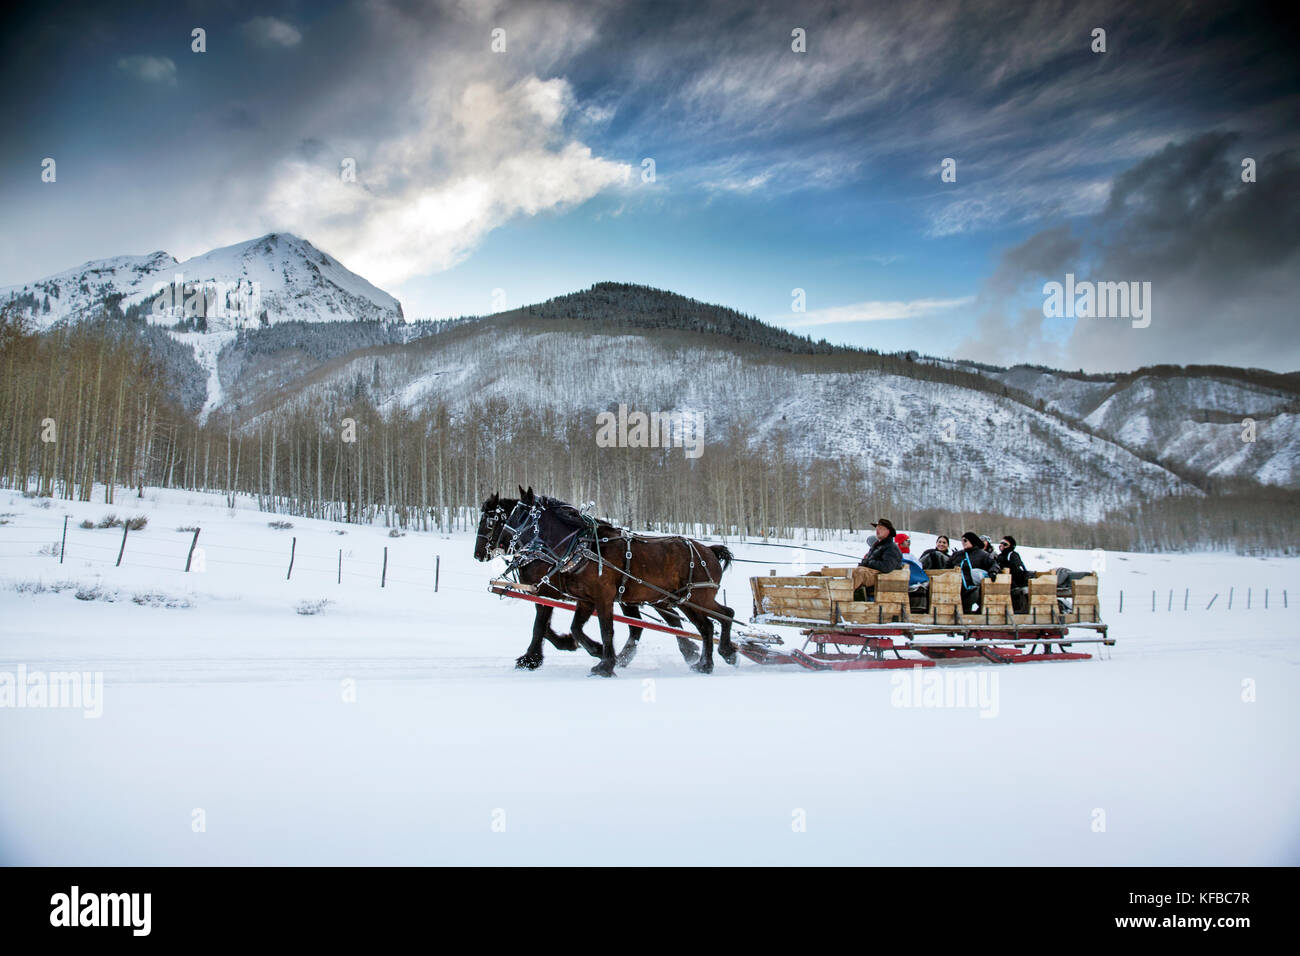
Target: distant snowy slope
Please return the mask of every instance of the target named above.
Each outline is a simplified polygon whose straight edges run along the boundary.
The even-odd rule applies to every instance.
[[[477,403],[498,400],[536,415],[594,424],[597,412],[616,409],[619,402],[641,410],[691,410],[704,415],[705,454],[724,454],[715,443],[727,432],[743,434],[752,447],[779,441],[790,458],[807,461],[855,460],[899,498],[914,505],[1094,520],[1132,499],[1198,491],[1175,475],[1108,440],[1071,428],[1068,423],[1005,396],[954,385],[874,372],[822,370],[818,356],[787,356],[787,361],[751,362],[713,341],[689,348],[660,336],[637,333],[583,338],[571,331],[535,332],[486,326],[443,344],[431,339],[399,353],[364,352],[322,370],[297,387],[279,393],[274,407],[341,408],[360,383],[381,407],[443,405],[455,416]]]
[[[0,289],[0,303],[11,302],[43,329],[59,321],[76,321],[98,314],[107,302],[124,311],[135,305],[149,315],[156,283],[195,283],[208,290],[219,283],[230,289],[241,283],[256,283],[267,322],[372,320],[401,321],[404,315],[398,301],[305,240],[287,233],[275,233],[222,248],[179,262],[163,251],[144,256],[122,256],[91,262],[24,285]],[[234,328],[236,321],[214,316],[207,318],[211,330]],[[171,325],[178,317],[171,316],[154,320]]]
[[[22,313],[30,317],[40,329],[65,320],[76,321],[101,309],[106,299],[115,295],[134,301],[148,294],[154,282],[165,281],[177,263],[167,252],[158,251],[147,255],[115,257],[89,261],[67,270],[27,284],[0,289],[0,304],[11,303]]]

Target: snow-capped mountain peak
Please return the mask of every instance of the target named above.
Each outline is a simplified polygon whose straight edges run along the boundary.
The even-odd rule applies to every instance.
[[[272,233],[179,261],[162,250],[143,256],[120,256],[92,261],[24,285],[0,289],[0,304],[9,303],[42,328],[61,321],[78,321],[98,315],[107,307],[125,312],[133,309],[157,324],[174,325],[187,319],[197,328],[217,331],[251,323],[268,324],[285,321],[403,320],[401,303],[305,240],[289,233]],[[160,293],[165,298],[155,309]]]

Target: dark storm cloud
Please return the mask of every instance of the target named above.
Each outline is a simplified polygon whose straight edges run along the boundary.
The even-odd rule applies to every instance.
[[[1214,132],[1168,146],[1116,177],[1106,208],[1071,230],[1060,226],[1037,234],[1005,253],[989,282],[983,304],[987,310],[978,339],[966,345],[967,354],[995,361],[1015,340],[1040,362],[1094,370],[1165,363],[1261,364],[1271,368],[1300,368],[1296,331],[1300,304],[1300,159],[1293,150],[1256,156],[1237,134]],[[1150,282],[1152,291],[1151,325],[1143,329],[1115,318],[1079,318],[1067,337],[1016,305],[1014,293],[1040,289],[1045,281],[1063,282],[1068,271],[1079,281]],[[1257,182],[1242,182],[1242,159],[1255,159]],[[1003,316],[1018,314],[1014,330]]]

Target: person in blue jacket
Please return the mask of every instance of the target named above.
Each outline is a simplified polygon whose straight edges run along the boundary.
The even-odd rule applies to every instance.
[[[928,585],[929,578],[921,564],[910,552],[910,539],[908,534],[904,532],[898,532],[895,537],[895,541],[900,551],[903,564],[909,568],[910,575],[909,580],[909,590],[920,585]]]

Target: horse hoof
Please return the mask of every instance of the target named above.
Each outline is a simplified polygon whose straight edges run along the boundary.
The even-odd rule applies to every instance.
[[[528,655],[524,655],[516,659],[515,666],[516,669],[535,670],[541,667],[544,659],[540,656],[536,657],[532,657]]]
[[[610,678],[615,676],[614,671],[614,666],[612,662],[606,664],[603,660],[602,663],[596,665],[589,671],[589,676],[594,676]]]
[[[707,661],[701,660],[691,666],[691,669],[697,673],[708,674],[712,673],[713,669],[713,665],[711,661]]]

